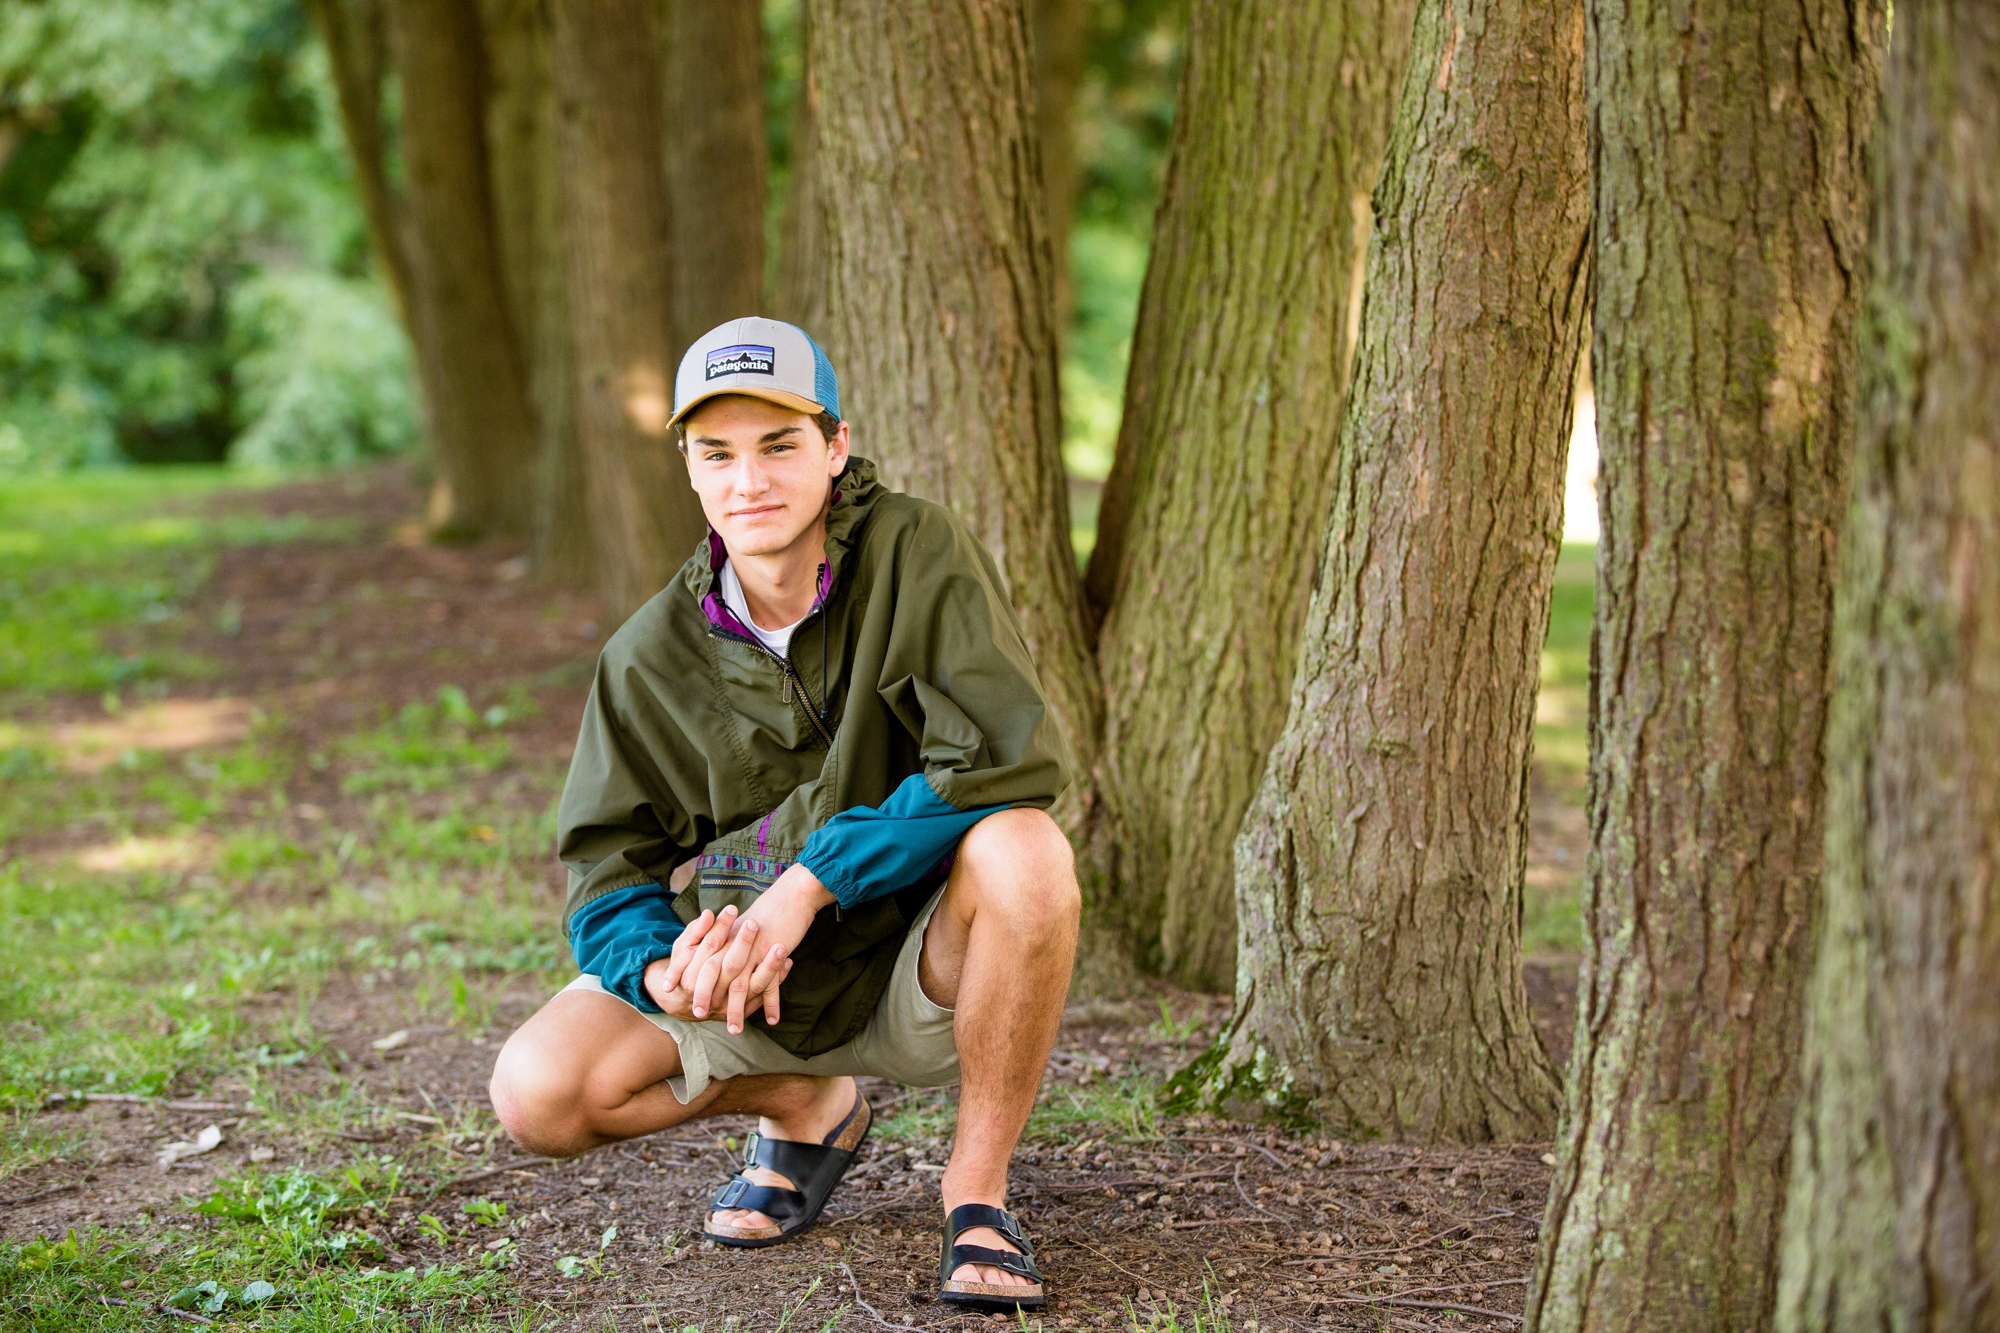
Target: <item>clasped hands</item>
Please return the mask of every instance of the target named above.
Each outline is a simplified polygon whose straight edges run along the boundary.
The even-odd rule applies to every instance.
[[[804,866],[795,864],[789,868],[741,915],[733,905],[716,912],[706,911],[675,940],[670,956],[650,962],[643,977],[647,992],[666,1014],[688,1021],[724,1020],[731,1035],[743,1031],[745,1015],[761,1003],[767,1023],[776,1024],[780,1015],[780,987],[792,968],[792,953],[821,909],[835,901],[833,894]]]

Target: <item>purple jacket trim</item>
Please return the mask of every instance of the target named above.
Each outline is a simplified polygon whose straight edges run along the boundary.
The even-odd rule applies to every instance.
[[[758,853],[760,857],[766,856],[768,852],[767,841],[768,827],[776,811],[772,811],[766,815],[759,825],[757,836]]]
[[[719,572],[727,560],[726,548],[720,536],[711,527],[708,537],[712,573],[718,575],[716,582],[701,603],[705,617],[713,626],[753,640],[757,637],[752,630],[733,614],[721,599],[719,587]],[[815,604],[808,614],[821,609],[830,591],[831,583],[831,563],[827,562],[821,565]]]

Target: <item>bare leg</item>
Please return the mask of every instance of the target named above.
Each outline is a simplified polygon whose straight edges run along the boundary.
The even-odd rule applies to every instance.
[[[1066,1000],[1077,937],[1080,900],[1068,840],[1040,810],[1014,809],[987,817],[963,841],[944,896],[926,934],[919,975],[927,996],[956,1013],[954,1031],[962,1075],[955,1147],[942,1183],[945,1211],[970,1201],[1005,1207],[1009,1160],[1033,1106]],[[952,1275],[958,1281],[1024,1286],[1025,1280],[990,1266],[965,1264]],[[1005,1250],[1015,1248],[988,1227],[963,1232],[961,1243]]]
[[[854,1100],[853,1079],[755,1074],[712,1083],[689,1104],[681,1104],[664,1080],[682,1073],[678,1047],[673,1039],[617,997],[588,992],[566,992],[555,997],[509,1038],[497,1061],[490,1090],[495,1109],[515,1141],[532,1151],[560,1158],[713,1115],[750,1113],[760,1115],[760,1132],[773,1138],[816,1143],[845,1117]],[[722,1224],[748,1228],[765,1224],[763,1215],[732,1210],[713,1215]],[[745,1173],[754,1183],[789,1188],[792,1182],[760,1168]]]

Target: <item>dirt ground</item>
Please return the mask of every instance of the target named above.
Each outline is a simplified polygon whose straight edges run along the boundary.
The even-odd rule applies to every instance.
[[[1157,1135],[1134,1143],[1119,1124],[1084,1125],[1025,1144],[1016,1160],[1013,1204],[1034,1239],[1053,1295],[1042,1325],[1066,1328],[1194,1327],[1206,1283],[1218,1310],[1200,1326],[1243,1330],[1511,1328],[1518,1325],[1548,1178],[1545,1143],[1472,1147],[1350,1143],[1203,1118],[1157,1117]],[[845,1305],[838,1328],[951,1329],[998,1326],[935,1301],[939,1180],[949,1121],[945,1096],[875,1084],[865,1089],[879,1112],[903,1127],[872,1139],[817,1230],[793,1244],[758,1252],[720,1250],[697,1239],[702,1203],[729,1174],[746,1121],[716,1120],[555,1163],[526,1156],[492,1133],[462,1135],[457,1171],[438,1170],[428,1184],[508,1204],[524,1255],[509,1277],[563,1329],[822,1328]],[[283,715],[302,743],[479,673],[526,683],[540,710],[513,738],[518,770],[493,778],[492,800],[536,805],[568,754],[594,651],[608,631],[596,602],[536,587],[515,550],[497,546],[445,548],[423,544],[413,519],[422,498],[403,470],[390,468],[226,501],[352,522],[353,539],[230,550],[201,594],[187,646],[224,664],[223,674],[174,696],[211,722],[242,702]],[[58,1162],[0,1185],[0,1234],[18,1237],[176,1212],[209,1181],[258,1159],[318,1165],[296,1145],[261,1138],[257,1118],[225,1091],[198,1108],[111,1101],[51,1105],[46,1118],[86,1117],[100,1146],[94,1167]],[[545,996],[519,988],[504,995],[484,1032],[427,1023],[410,993],[347,979],[318,994],[311,1016],[376,1114],[341,1140],[394,1145],[466,1120],[461,1111],[481,1107],[494,1050]],[[1045,1081],[1044,1100],[1142,1085],[1186,1063],[1227,1015],[1227,998],[1161,991],[1073,1000]],[[1573,1018],[1574,962],[1544,958],[1528,967],[1529,992],[1551,1053],[1566,1057]],[[398,1265],[446,1257],[419,1229],[423,1181],[400,1204],[362,1219]],[[301,841],[339,823],[343,792],[302,765],[285,816]],[[1532,861],[1581,863],[1581,822],[1538,800]],[[162,1172],[152,1161],[156,1144],[212,1124],[225,1130],[226,1147]],[[617,1280],[550,1281],[556,1256],[592,1256],[615,1224],[603,1261]],[[103,713],[92,699],[55,699],[42,706],[46,722],[96,725]],[[92,836],[74,828],[13,852],[45,855]],[[300,1092],[328,1075],[303,1066],[277,1072]],[[561,874],[548,867],[550,930],[561,899]],[[375,1041],[406,1030],[407,1042],[385,1052]]]

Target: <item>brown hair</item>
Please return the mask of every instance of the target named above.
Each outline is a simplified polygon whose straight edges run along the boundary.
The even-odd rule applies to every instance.
[[[823,411],[809,416],[822,432],[823,442],[830,444],[832,437],[842,423],[842,419],[830,412]],[[677,447],[685,455],[687,446],[686,417],[675,428],[678,438]],[[749,394],[719,394],[705,402],[701,406],[731,398],[743,398],[761,402],[768,401]]]

